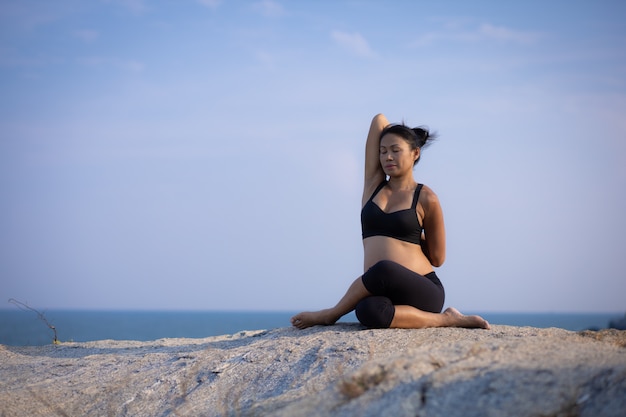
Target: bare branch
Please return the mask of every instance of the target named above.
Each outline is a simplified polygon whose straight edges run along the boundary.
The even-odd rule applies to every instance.
[[[35,312],[38,316],[38,318],[44,322],[47,326],[49,328],[53,331],[54,337],[53,344],[59,344],[59,340],[58,342],[56,327],[49,322],[46,318],[44,314],[22,302],[11,298],[7,301],[13,304],[22,310],[29,310]]]

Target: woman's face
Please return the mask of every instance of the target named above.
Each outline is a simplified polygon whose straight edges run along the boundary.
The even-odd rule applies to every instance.
[[[405,175],[407,171],[412,172],[413,166],[419,155],[419,149],[411,149],[410,145],[399,135],[392,133],[388,133],[380,140],[380,163],[386,175],[395,176]]]

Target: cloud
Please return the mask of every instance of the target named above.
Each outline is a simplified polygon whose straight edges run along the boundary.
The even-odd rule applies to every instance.
[[[135,60],[127,60],[115,58],[111,58],[95,56],[93,57],[88,57],[79,59],[78,62],[83,65],[95,68],[107,67],[111,67],[130,72],[137,73],[143,72],[145,66],[142,62]]]
[[[339,45],[354,54],[361,57],[368,58],[374,58],[376,55],[369,45],[365,38],[359,33],[348,33],[334,30],[331,34],[332,39]]]
[[[536,33],[519,31],[500,26],[501,27],[494,26],[490,24],[482,24],[478,31],[479,36],[484,39],[492,39],[504,42],[511,42],[521,44],[528,44],[533,43],[539,39],[540,35]]]
[[[255,10],[264,16],[269,17],[279,17],[284,15],[285,11],[283,7],[278,3],[274,1],[270,0],[263,0],[258,2],[253,5],[253,9]]]
[[[0,46],[0,68],[33,68],[42,67],[50,63],[50,59],[45,59],[40,56],[36,57],[26,56],[20,55],[16,50]]]
[[[39,2],[36,6],[29,2],[23,1],[21,2],[2,2],[0,9],[0,25],[3,29],[16,28],[23,30],[30,31],[57,21],[67,14],[67,7],[49,2]]]
[[[262,50],[258,50],[253,54],[256,58],[257,62],[259,62],[262,67],[268,70],[272,70],[276,69],[276,64],[274,56],[266,51]]]
[[[541,34],[534,32],[516,30],[502,26],[496,26],[488,23],[484,23],[472,29],[465,29],[463,25],[456,21],[452,24],[444,24],[444,30],[425,33],[417,38],[412,45],[417,47],[422,46],[428,46],[440,41],[448,41],[464,43],[487,41],[495,41],[503,43],[528,44],[534,43],[541,38]]]
[[[107,3],[113,3],[118,4],[136,14],[140,14],[148,10],[148,6],[146,4],[145,0],[106,0]]]
[[[221,0],[197,0],[198,3],[207,7],[212,8],[210,9],[215,9],[221,4]]]
[[[127,71],[138,73],[144,71],[145,67],[144,63],[134,60],[119,60],[114,62],[117,67]]]
[[[99,37],[99,33],[98,32],[94,30],[85,29],[83,30],[78,30],[73,32],[73,35],[81,40],[86,43],[90,43],[94,41]]]

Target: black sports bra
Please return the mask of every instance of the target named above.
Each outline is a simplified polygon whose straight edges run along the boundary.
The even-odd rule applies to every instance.
[[[370,198],[362,208],[361,215],[362,235],[363,239],[373,236],[385,236],[420,245],[423,227],[419,223],[416,210],[417,203],[423,184],[418,184],[415,190],[411,207],[410,209],[405,209],[389,213],[385,213],[373,200],[377,194],[388,182],[384,180],[376,189]]]

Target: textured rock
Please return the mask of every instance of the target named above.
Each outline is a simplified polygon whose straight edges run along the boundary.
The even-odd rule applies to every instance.
[[[301,331],[287,328],[200,339],[165,339],[152,342],[104,341],[32,347],[0,346],[0,416],[163,416],[167,415],[190,416],[421,416],[624,416],[626,411],[626,332],[615,330],[575,333],[560,329],[539,329],[526,327],[494,326],[490,331],[448,328],[417,330],[364,330],[357,324],[341,324],[329,327],[317,327]]]

